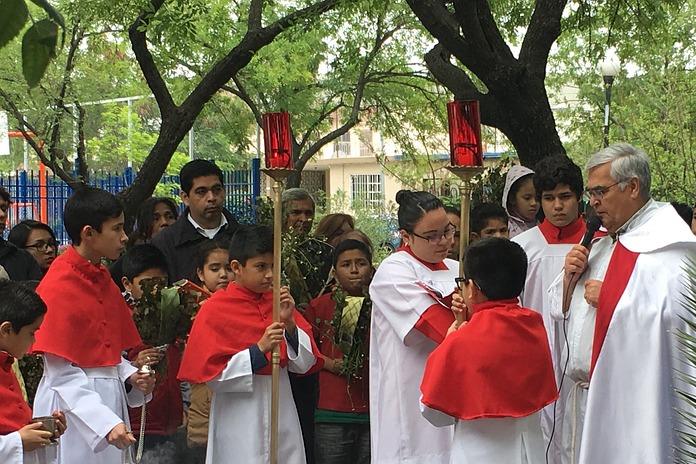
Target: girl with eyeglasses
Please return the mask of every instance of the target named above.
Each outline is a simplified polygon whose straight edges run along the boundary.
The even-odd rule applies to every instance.
[[[403,245],[380,264],[370,287],[370,296],[373,302],[370,336],[370,398],[372,454],[373,462],[405,462],[449,463],[453,432],[453,427],[435,428],[423,418],[419,409],[420,384],[427,357],[442,340],[455,319],[452,309],[452,294],[456,288],[455,279],[458,275],[459,262],[446,258],[454,240],[455,227],[451,224],[441,201],[430,193],[402,190],[396,194],[399,227]]]
[[[37,262],[44,275],[57,256],[58,244],[55,235],[50,226],[41,222],[33,220],[23,220],[12,228],[8,236],[8,241],[18,247],[27,250]]]

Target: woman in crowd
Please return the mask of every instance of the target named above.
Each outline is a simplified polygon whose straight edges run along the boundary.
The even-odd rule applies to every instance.
[[[58,243],[54,233],[50,226],[38,221],[27,219],[14,226],[10,232],[7,240],[19,248],[27,250],[35,259],[44,275],[57,255]]]
[[[325,241],[334,247],[336,244],[336,239],[344,233],[355,229],[354,219],[351,215],[340,213],[333,213],[323,217],[315,229],[314,236]]]
[[[176,203],[171,198],[163,197],[151,197],[144,202],[139,209],[136,220],[135,229],[129,239],[129,246],[139,243],[148,243],[154,235],[158,233],[164,228],[173,224],[178,219],[178,211]]]
[[[455,279],[458,275],[458,262],[447,258],[454,239],[455,227],[450,223],[441,200],[429,193],[402,190],[396,194],[399,227],[403,245],[380,264],[370,286],[370,296],[372,300],[372,318],[370,332],[370,404],[372,451],[372,462],[413,463],[449,464],[453,432],[451,427],[435,428],[423,418],[419,409],[419,387],[427,357],[442,340],[455,319],[451,306],[451,296],[456,287]]]

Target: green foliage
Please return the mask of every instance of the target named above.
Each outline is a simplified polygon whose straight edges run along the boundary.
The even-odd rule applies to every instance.
[[[22,39],[22,69],[24,78],[30,88],[36,87],[45,73],[50,61],[57,56],[59,27],[65,30],[65,25],[62,15],[46,0],[31,0],[48,15],[48,19],[43,19],[36,22],[32,19],[32,24],[25,32]],[[4,47],[22,31],[31,15],[25,0],[0,0],[0,48]]]
[[[559,51],[552,59],[547,83],[556,93],[574,86],[577,90],[577,97],[572,96],[568,109],[556,113],[557,123],[570,140],[565,144],[569,155],[582,167],[591,154],[602,148],[604,94],[601,76],[597,68],[607,44],[614,45],[622,63],[622,70],[615,80],[612,89],[610,142],[626,141],[645,150],[651,161],[653,197],[661,200],[682,201],[692,205],[696,196],[696,126],[693,119],[696,114],[696,82],[692,59],[696,52],[693,21],[696,5],[694,0],[678,2],[637,1],[636,15],[621,15],[620,11],[629,4],[620,6],[615,25],[611,33],[604,29],[593,29],[590,23],[584,23],[580,34],[563,36],[559,43]]]
[[[679,400],[676,411],[679,417],[681,426],[679,432],[680,441],[675,445],[681,457],[676,461],[683,464],[695,462],[696,458],[696,396],[692,393],[696,387],[696,326],[696,262],[692,257],[686,259],[684,266],[686,278],[682,304],[685,314],[682,318],[687,330],[680,330],[675,334],[678,338],[680,357],[686,360],[686,365],[678,367],[676,374],[682,385],[675,389]]]

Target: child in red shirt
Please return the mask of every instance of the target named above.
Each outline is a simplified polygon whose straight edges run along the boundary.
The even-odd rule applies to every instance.
[[[363,241],[348,239],[339,243],[334,250],[333,259],[334,272],[338,284],[334,291],[314,299],[310,302],[305,315],[319,335],[319,347],[323,364],[319,377],[319,399],[315,417],[316,422],[315,437],[315,456],[318,462],[367,464],[370,460],[370,448],[368,376],[369,366],[367,355],[369,340],[367,333],[370,317],[370,298],[365,296],[373,274],[371,250]],[[344,359],[348,360],[348,372],[344,366]]]

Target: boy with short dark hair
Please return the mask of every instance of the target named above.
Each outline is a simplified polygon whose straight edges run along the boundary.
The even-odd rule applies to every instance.
[[[500,238],[487,238],[476,242],[467,249],[464,264],[465,279],[458,280],[464,293],[453,296],[458,306],[465,302],[468,322],[452,325],[445,340],[432,352],[427,361],[421,386],[423,416],[435,426],[456,425],[450,463],[483,462],[490,464],[541,464],[545,462],[545,447],[540,425],[540,410],[558,398],[552,362],[542,319],[536,311],[519,306],[517,299],[524,285],[527,265],[525,253],[516,243]]]
[[[132,462],[128,448],[135,440],[130,430],[127,407],[142,405],[154,387],[154,379],[146,374],[140,374],[121,353],[142,343],[128,307],[106,268],[101,263],[103,258],[116,259],[124,248],[127,238],[123,229],[124,219],[122,206],[111,193],[91,187],[84,187],[73,194],[67,201],[64,212],[64,224],[73,245],[56,259],[37,288],[37,292],[46,303],[48,309],[43,325],[37,333],[33,350],[44,355],[44,373],[36,394],[34,409],[37,414],[46,415],[57,407],[65,410],[71,426],[63,437],[55,463],[68,464],[98,462],[102,464],[120,464]]]
[[[470,243],[483,238],[493,237],[508,238],[509,234],[508,229],[508,215],[503,207],[497,204],[489,203],[482,203],[475,207],[471,213],[470,239]]]
[[[368,289],[373,274],[372,255],[369,247],[362,241],[347,239],[337,244],[333,254],[333,271],[337,284],[333,291],[312,300],[306,310],[305,315],[317,334],[323,367],[319,375],[319,396],[315,418],[315,457],[318,463],[348,464],[368,464],[370,460],[370,445],[368,377],[369,367],[368,357],[370,312],[371,306]]]
[[[273,234],[266,226],[246,226],[237,230],[230,243],[230,265],[235,274],[235,279],[226,289],[215,292],[202,306],[196,317],[184,354],[179,374],[180,380],[196,383],[207,383],[213,392],[211,409],[206,463],[213,464],[229,461],[232,457],[235,462],[260,463],[269,461],[268,447],[270,432],[267,427],[269,398],[271,391],[271,350],[280,344],[280,370],[279,452],[282,462],[289,464],[305,464],[305,453],[297,414],[291,393],[287,371],[304,374],[315,364],[317,352],[309,325],[295,309],[293,300],[287,288],[281,288],[280,322],[272,322],[273,282],[273,267]]]
[[[164,351],[144,344],[128,351],[128,356],[138,368],[144,364],[154,367],[166,356],[166,370],[162,376],[156,374],[156,384],[152,400],[147,404],[144,437],[142,464],[161,462],[176,462],[176,445],[175,436],[177,429],[182,423],[184,409],[181,387],[177,379],[177,374],[181,360],[181,350],[176,343],[170,343]],[[127,294],[126,298],[131,300],[131,304],[135,305],[143,296],[142,282],[147,279],[156,279],[166,286],[167,280],[167,266],[166,259],[160,250],[152,244],[140,244],[132,247],[124,254],[122,264],[123,277],[122,282]],[[139,431],[141,427],[142,407],[129,408],[132,430]]]
[[[22,395],[18,380],[12,369],[13,361],[25,355],[34,340],[34,334],[42,322],[46,311],[46,306],[36,293],[16,282],[0,281],[0,462],[7,464],[20,464],[34,462],[45,457],[43,449],[51,443],[50,439],[58,437],[65,429],[65,415],[57,410],[52,413],[58,426],[55,436],[50,432],[43,429],[43,423],[32,423],[32,411]]]

